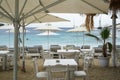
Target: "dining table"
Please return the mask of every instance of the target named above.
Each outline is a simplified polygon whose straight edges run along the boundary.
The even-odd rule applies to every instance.
[[[7,70],[7,54],[10,52],[6,50],[4,51],[5,50],[1,51],[0,52],[0,58],[1,56],[3,60],[1,61],[3,61],[2,64],[2,68],[3,70]]]
[[[69,80],[73,80],[74,78],[74,76],[73,75],[75,70],[77,70],[77,66],[78,66],[77,62],[73,59],[45,59],[43,66],[46,70],[47,72],[49,70],[49,66],[62,65],[66,67],[67,67],[68,64],[69,66],[69,77],[68,75]],[[63,67],[62,66],[62,68],[63,68]]]

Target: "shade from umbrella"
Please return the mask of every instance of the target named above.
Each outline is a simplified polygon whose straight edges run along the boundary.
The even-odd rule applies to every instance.
[[[84,44],[84,32],[87,31],[85,25],[83,24],[78,27],[72,28],[74,29],[70,29],[66,32],[74,32],[78,33],[79,32],[83,32],[83,46]]]

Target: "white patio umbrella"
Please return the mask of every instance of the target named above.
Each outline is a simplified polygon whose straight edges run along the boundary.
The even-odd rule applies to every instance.
[[[0,3],[0,15],[8,21],[11,21],[8,23],[13,23],[14,25],[15,31],[14,36],[15,34],[14,39],[14,46],[15,50],[14,61],[14,67],[13,72],[14,70],[13,75],[13,80],[17,80],[17,72],[18,68],[17,70],[18,66],[17,67],[18,63],[17,65],[18,54],[18,31],[21,24],[19,24],[23,22],[21,21],[23,21],[27,18],[31,16],[41,12],[43,11],[48,12],[47,10],[48,8],[58,4],[64,1],[65,0],[56,0],[58,1],[54,0],[50,1],[52,0],[41,0],[43,1],[39,0],[1,0]],[[1,20],[3,20],[2,18]]]
[[[44,32],[36,35],[43,35],[41,36],[45,35],[43,36],[48,36],[48,50],[49,48],[49,36],[52,35],[58,35],[58,34],[53,32],[58,31],[62,30],[61,29],[57,27],[53,26],[50,24],[46,24],[46,26],[40,27],[35,28],[35,30],[39,30]]]
[[[74,33],[78,32],[76,33],[80,32],[83,32],[83,46],[84,44],[84,32],[87,31],[85,25],[83,24],[77,27],[72,28],[74,29],[70,29],[66,32],[76,32]]]
[[[45,31],[36,35],[43,36],[47,36],[48,40],[48,46],[47,44],[49,50],[50,42],[49,43],[50,36],[60,35],[59,34],[51,31]]]

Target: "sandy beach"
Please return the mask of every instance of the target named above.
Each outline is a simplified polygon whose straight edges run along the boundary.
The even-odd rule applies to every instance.
[[[99,66],[98,60],[96,59],[94,59],[94,65],[93,63],[92,67],[90,67],[88,71],[89,71],[89,80],[120,80],[120,67],[117,67],[115,68],[111,66],[111,62],[110,61],[110,66],[108,67],[104,67],[104,68]],[[18,72],[18,80],[35,80],[34,77],[35,79],[34,75],[34,71],[32,59],[27,59],[26,62],[26,71],[25,73],[21,71],[21,61],[22,63],[21,59],[18,63],[19,64],[18,67],[19,65]],[[13,70],[8,70],[6,71],[0,70],[0,80],[13,80]],[[45,69],[43,67],[43,61],[42,59],[38,59],[39,63],[39,71],[44,71]],[[83,66],[82,68],[82,59],[81,60],[80,58],[79,63],[80,61],[79,70],[82,70]]]

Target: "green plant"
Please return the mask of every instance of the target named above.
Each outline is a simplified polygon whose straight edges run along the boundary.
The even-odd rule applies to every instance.
[[[112,44],[111,43],[106,41],[109,37],[110,35],[110,31],[108,27],[104,27],[102,30],[101,28],[100,37],[98,37],[95,35],[90,33],[84,34],[86,35],[94,38],[98,41],[102,41],[103,43],[102,49],[103,51],[103,56],[105,57],[109,56],[107,54],[108,50],[110,52],[112,52]]]

